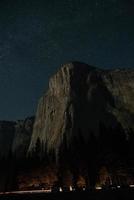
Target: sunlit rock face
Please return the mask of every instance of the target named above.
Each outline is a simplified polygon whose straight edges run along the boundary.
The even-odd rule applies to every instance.
[[[112,128],[114,131],[118,126],[118,129],[122,129],[127,140],[129,137],[129,130],[134,131],[134,70],[103,70],[92,67],[82,63],[73,62],[68,64],[63,65],[57,73],[50,79],[48,91],[44,95],[39,102],[32,136],[29,148],[28,153],[32,152],[35,148],[37,140],[39,139],[43,149],[49,152],[54,151],[57,156],[59,154],[61,146],[66,142],[67,148],[73,146],[73,142],[77,140],[77,138],[81,138],[84,143],[88,142],[92,134],[98,139],[100,135],[100,127],[103,123],[106,129]]]

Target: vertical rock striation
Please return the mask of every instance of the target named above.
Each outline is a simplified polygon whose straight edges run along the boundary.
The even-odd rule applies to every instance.
[[[116,129],[121,129],[124,131],[126,139],[129,137],[128,132],[134,129],[134,70],[103,70],[92,67],[82,63],[73,62],[68,64],[63,65],[59,71],[50,79],[48,90],[40,100],[38,106],[35,122],[28,153],[32,152],[35,148],[37,140],[40,140],[43,150],[49,152],[53,151],[57,156],[65,140],[68,147],[73,145],[73,141],[77,138],[81,138],[85,142],[89,140],[92,134],[97,138],[99,138],[101,125],[104,125],[108,130],[109,128]]]

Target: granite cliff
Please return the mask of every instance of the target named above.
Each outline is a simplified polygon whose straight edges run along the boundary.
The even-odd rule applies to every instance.
[[[58,72],[50,78],[48,91],[40,98],[35,119],[32,117],[25,120],[21,120],[14,122],[0,122],[0,157],[2,162],[0,173],[1,177],[0,186],[0,190],[20,189],[25,190],[37,185],[43,185],[43,187],[54,186],[73,186],[78,187],[89,186],[94,187],[96,183],[107,184],[107,180],[112,180],[114,184],[127,184],[134,183],[133,175],[134,173],[134,99],[134,70],[130,69],[126,70],[125,69],[105,70],[93,67],[83,63],[73,62],[61,66]],[[3,161],[3,157],[8,159]],[[10,170],[7,168],[10,164]]]
[[[28,152],[32,152],[36,145],[38,138],[42,144],[42,148],[48,152],[54,151],[56,156],[58,156],[61,147],[65,139],[68,147],[73,145],[74,138],[81,138],[85,142],[89,140],[92,134],[98,139],[104,126],[108,130],[118,130],[113,132],[118,136],[120,131],[127,141],[131,134],[129,133],[134,131],[134,70],[103,70],[89,66],[85,64],[76,62],[73,62],[68,64],[63,65],[55,75],[50,79],[48,91],[42,97],[39,102],[32,136]],[[112,133],[107,132],[107,138]]]
[[[34,117],[29,117],[24,120],[12,121],[0,121],[0,157],[2,157],[6,158],[12,154],[13,155],[21,158],[25,156],[26,156],[27,151],[31,138],[33,127],[34,121]]]

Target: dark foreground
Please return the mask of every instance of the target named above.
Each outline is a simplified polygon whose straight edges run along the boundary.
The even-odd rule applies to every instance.
[[[72,200],[78,199],[83,200],[134,200],[134,190],[126,189],[123,190],[111,190],[103,191],[85,192],[74,192],[56,193],[50,193],[46,194],[42,193],[38,194],[10,194],[0,195],[0,200]]]

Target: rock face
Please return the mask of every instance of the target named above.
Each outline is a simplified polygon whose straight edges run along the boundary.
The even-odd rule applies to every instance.
[[[1,176],[0,183],[0,191],[5,191],[14,190],[17,188],[16,183],[16,179],[18,170],[17,165],[18,167],[17,161],[18,163],[22,162],[23,164],[23,160],[26,158],[26,154],[31,138],[34,120],[34,117],[31,117],[24,120],[20,120],[15,122],[1,121],[0,122],[0,178]]]
[[[129,137],[129,132],[134,132],[134,70],[103,70],[92,67],[82,63],[73,62],[62,66],[60,70],[50,79],[47,93],[40,99],[37,111],[36,118],[29,148],[28,153],[32,152],[35,148],[38,139],[41,142],[43,149],[49,152],[54,151],[57,157],[61,147],[65,139],[68,147],[72,145],[74,140],[78,137],[82,139],[84,142],[88,141],[92,134],[95,138],[99,138],[102,126],[103,126],[107,129],[119,130],[119,129],[123,131],[127,140]],[[111,133],[107,133],[107,135]]]
[[[116,185],[130,184],[134,184],[133,173],[134,175],[134,84],[134,70],[101,70],[82,63],[73,62],[62,66],[60,70],[50,79],[48,90],[39,101],[35,122],[33,117],[23,120],[15,122],[0,122],[0,156],[1,160],[0,171],[0,190],[14,190],[17,188],[26,190],[33,188],[34,185],[53,186],[66,186],[85,187],[89,188],[89,186],[94,187],[96,183],[110,185],[111,181]],[[9,159],[2,159],[6,157]]]
[[[34,117],[33,117],[23,120],[19,120],[15,122],[1,121],[0,124],[0,157],[6,157],[10,156],[11,153],[16,156],[19,157],[25,156],[31,139],[32,132],[34,120]]]
[[[23,157],[23,156],[25,157],[27,153],[27,150],[29,146],[30,142],[33,129],[34,119],[34,117],[30,117],[32,118],[27,118],[24,120],[20,120],[16,122],[15,128],[15,132],[13,141],[12,146],[12,150],[13,154],[14,154],[18,157]]]

